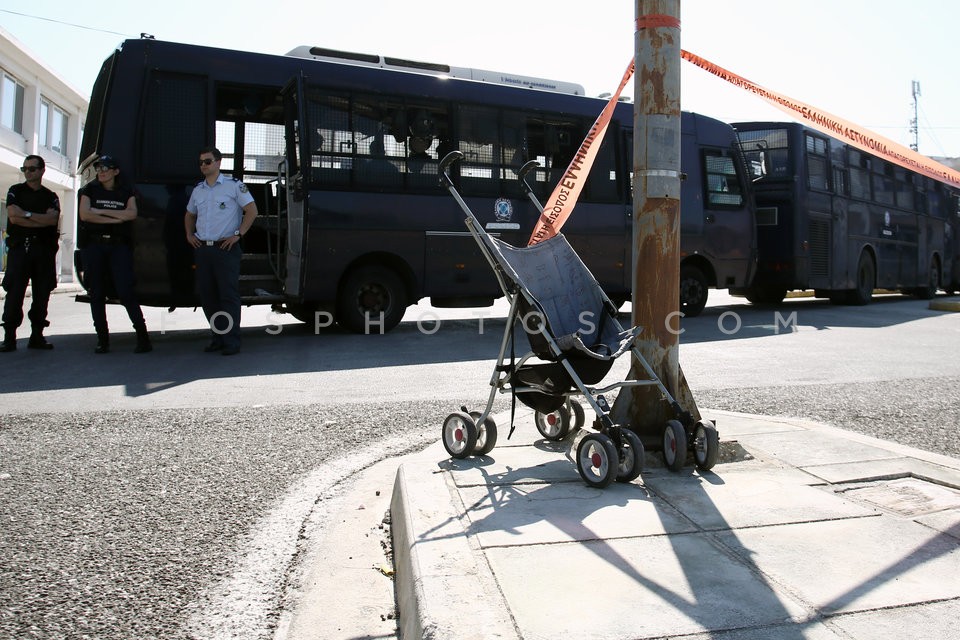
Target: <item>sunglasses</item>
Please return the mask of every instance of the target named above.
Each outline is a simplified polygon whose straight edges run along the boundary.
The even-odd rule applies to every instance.
[[[199,160],[199,164],[202,166],[207,166],[211,164],[217,160],[207,158]]]
[[[93,168],[98,172],[108,171],[113,169],[116,167],[111,167],[104,165],[97,165]]]
[[[35,171],[38,171],[42,168],[39,166],[23,166],[19,169],[24,173]]]

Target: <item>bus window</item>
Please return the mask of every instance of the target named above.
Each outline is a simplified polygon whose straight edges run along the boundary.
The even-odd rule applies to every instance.
[[[282,125],[256,122],[237,123],[217,120],[215,124],[215,145],[223,155],[221,169],[227,174],[232,175],[248,184],[263,183],[276,177],[279,164],[284,156],[284,134]]]
[[[310,162],[309,182],[313,185],[335,186],[348,186],[351,182],[351,170],[353,166],[354,150],[353,134],[350,128],[349,101],[346,97],[309,91],[306,102],[307,119],[311,130],[304,133],[309,136]]]
[[[731,156],[717,149],[703,149],[703,160],[706,195],[705,200],[710,208],[722,208],[726,207],[739,208],[743,206],[744,199],[740,183],[736,171],[734,160]]]
[[[856,150],[850,149],[848,159],[850,178],[850,193],[851,197],[865,200],[871,200],[871,195],[869,164],[869,159],[861,152]]]
[[[745,161],[754,180],[766,178],[782,178],[791,176],[788,148],[788,137],[786,129],[770,129],[768,130],[744,131],[738,133]]]
[[[894,181],[892,177],[892,166],[885,162],[877,162],[877,172],[872,174],[873,184],[874,200],[879,203],[887,205],[894,205],[894,194],[895,192]]]
[[[618,137],[614,125],[611,123],[611,129],[606,135],[598,151],[591,171],[584,186],[584,194],[587,200],[595,202],[613,203],[621,201],[617,182],[618,170],[617,172],[615,141]]]
[[[901,208],[913,211],[915,207],[913,183],[914,175],[902,168],[898,167],[895,170],[896,205]]]
[[[409,188],[423,190],[435,190],[439,188],[438,177],[439,160],[449,151],[450,129],[447,105],[439,104],[412,104],[408,102],[406,106],[407,112],[407,129],[401,134],[407,138],[408,159],[406,165],[406,183]],[[402,132],[394,131],[394,138]]]
[[[499,195],[500,191],[498,176],[500,172],[497,160],[498,135],[499,129],[497,109],[470,106],[460,108],[458,116],[458,125],[460,137],[459,150],[465,155],[460,167],[461,182],[465,193],[480,195]]]
[[[571,123],[566,123],[536,115],[531,115],[526,120],[526,160],[536,160],[539,164],[539,168],[527,177],[541,202],[545,200],[572,158],[572,153],[565,161],[560,157],[561,149],[570,146],[570,139],[573,135]]]
[[[829,190],[827,152],[827,142],[825,139],[806,134],[806,148],[807,174],[808,186],[812,189],[823,191]]]

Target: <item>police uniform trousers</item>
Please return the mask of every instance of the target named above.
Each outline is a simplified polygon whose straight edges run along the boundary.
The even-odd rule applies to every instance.
[[[81,250],[81,257],[83,272],[83,284],[89,294],[91,313],[95,328],[99,333],[107,331],[106,299],[108,295],[108,282],[112,279],[115,294],[126,310],[129,318],[135,328],[144,326],[145,322],[135,291],[135,278],[132,246],[126,240],[113,238],[103,239],[93,237]]]
[[[220,241],[209,244],[203,244],[195,250],[196,277],[196,286],[203,310],[213,333],[213,342],[225,348],[240,348],[240,327],[241,303],[239,286],[242,252],[240,245],[236,243],[228,250],[220,249]]]
[[[41,333],[48,324],[47,317],[49,298],[57,283],[56,272],[56,256],[59,246],[56,239],[37,237],[7,237],[7,265],[2,285],[7,294],[5,300],[2,318],[3,325],[7,332],[14,333],[23,321],[23,305],[28,284],[31,283],[32,303],[28,314],[33,333]]]

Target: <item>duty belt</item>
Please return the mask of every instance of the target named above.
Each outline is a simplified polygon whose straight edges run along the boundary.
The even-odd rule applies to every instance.
[[[95,242],[106,244],[125,244],[128,240],[125,236],[113,234],[95,234],[90,237]]]

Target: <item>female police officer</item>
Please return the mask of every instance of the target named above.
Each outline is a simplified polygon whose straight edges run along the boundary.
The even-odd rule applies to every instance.
[[[133,191],[118,180],[120,172],[117,162],[109,155],[102,155],[96,162],[97,179],[87,184],[81,191],[79,214],[81,225],[79,240],[85,287],[89,293],[91,313],[97,336],[96,354],[109,353],[109,335],[106,311],[107,283],[112,280],[118,298],[125,308],[136,332],[135,353],[144,353],[152,350],[143,315],[134,290],[133,243],[132,225],[137,215],[136,200]]]

